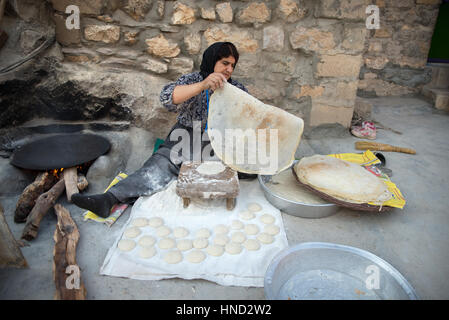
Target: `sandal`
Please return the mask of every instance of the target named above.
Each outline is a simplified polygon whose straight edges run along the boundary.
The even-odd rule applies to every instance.
[[[351,133],[355,136],[359,138],[372,140],[376,139],[376,128],[373,122],[367,121],[363,121],[361,126],[355,126],[351,128]]]

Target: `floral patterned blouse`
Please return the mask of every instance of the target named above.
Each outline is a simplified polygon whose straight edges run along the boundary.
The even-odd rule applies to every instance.
[[[175,86],[180,85],[187,85],[199,82],[203,80],[203,78],[199,71],[181,76],[176,82],[170,83],[164,86],[160,95],[160,102],[171,112],[180,112],[177,118],[178,122],[187,127],[193,127],[193,120],[202,121],[202,129],[205,128],[207,120],[207,101],[206,90],[180,104],[173,104],[172,96]],[[231,84],[247,92],[249,91],[240,83],[231,78]],[[213,91],[209,89],[209,98]]]

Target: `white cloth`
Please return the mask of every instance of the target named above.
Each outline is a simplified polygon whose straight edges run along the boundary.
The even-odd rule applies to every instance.
[[[176,193],[176,181],[172,182],[165,190],[148,197],[140,197],[134,205],[129,219],[121,231],[120,235],[110,249],[100,270],[100,274],[105,275],[144,280],[158,280],[171,278],[194,279],[203,279],[227,286],[246,286],[263,287],[265,272],[275,255],[288,246],[287,240],[280,211],[269,203],[265,198],[257,180],[255,181],[240,181],[240,193],[233,211],[227,211],[225,200],[192,200],[188,208],[183,209],[183,201]],[[208,240],[212,244],[214,237],[214,227],[220,224],[228,226],[230,231],[227,235],[230,239],[233,232],[244,230],[232,230],[231,226],[232,220],[239,220],[246,224],[256,224],[262,233],[265,225],[259,218],[264,214],[271,214],[275,219],[274,224],[279,227],[280,233],[274,236],[274,242],[270,244],[260,243],[261,247],[256,251],[249,251],[244,248],[240,254],[232,255],[226,252],[218,257],[208,255],[202,263],[192,263],[186,260],[186,255],[191,251],[182,251],[183,259],[179,264],[167,264],[162,257],[170,250],[162,250],[156,245],[160,239],[156,234],[155,229],[149,226],[140,228],[143,232],[134,239],[136,246],[132,251],[122,252],[117,247],[118,242],[124,237],[123,232],[131,225],[131,221],[140,217],[150,218],[155,217],[162,217],[165,225],[172,229],[182,226],[191,232],[184,239],[195,239],[195,233],[201,228],[207,228],[212,232]],[[143,259],[139,257],[140,246],[136,242],[144,235],[152,235],[156,240],[155,247],[157,251],[156,255],[149,259]],[[251,220],[243,220],[239,218],[239,213],[248,209],[249,203],[257,203],[262,206],[262,210],[255,213],[256,217]],[[247,236],[247,239],[256,239],[257,235]],[[172,232],[168,237],[174,238]],[[206,249],[200,249],[205,253]]]

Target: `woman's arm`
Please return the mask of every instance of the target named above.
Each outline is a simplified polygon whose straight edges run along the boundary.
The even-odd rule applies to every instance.
[[[209,89],[215,90],[220,87],[223,87],[223,82],[227,81],[224,75],[220,73],[211,73],[207,78],[200,82],[188,85],[179,85],[174,88],[173,94],[172,98],[173,104],[179,104],[189,99],[194,96],[198,95],[201,91]]]

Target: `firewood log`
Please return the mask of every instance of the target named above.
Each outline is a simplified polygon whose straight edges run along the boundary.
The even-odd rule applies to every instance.
[[[43,194],[37,199],[36,203],[27,219],[21,238],[30,241],[36,238],[41,221],[48,211],[54,205],[56,201],[65,189],[65,184],[63,179],[62,179],[53,186],[50,190]]]
[[[58,219],[54,237],[55,244],[53,254],[53,276],[56,288],[55,297],[56,300],[84,300],[86,297],[86,290],[81,278],[81,273],[76,261],[76,250],[80,235],[79,231],[68,210],[59,204],[54,205],[54,209]]]

